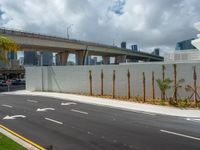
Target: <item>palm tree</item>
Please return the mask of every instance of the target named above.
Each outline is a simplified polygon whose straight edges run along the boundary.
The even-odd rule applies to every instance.
[[[159,79],[156,80],[156,81],[161,92],[161,99],[164,100],[165,100],[165,91],[171,87],[170,85],[173,81],[169,78],[167,78],[163,80]]]
[[[14,41],[7,37],[0,35],[0,60],[6,63],[7,63],[9,62],[6,56],[7,52],[12,51],[17,51],[19,49],[19,45],[14,42]]]

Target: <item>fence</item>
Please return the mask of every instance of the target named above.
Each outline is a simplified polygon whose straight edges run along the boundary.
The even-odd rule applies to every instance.
[[[174,81],[174,63],[172,62],[170,63],[136,63],[130,64],[110,65],[88,66],[57,66],[35,67],[26,67],[26,89],[32,91],[42,91],[40,90],[49,91],[59,92],[76,93],[81,93],[105,95],[112,95],[127,96],[135,96],[156,97],[160,97],[161,93],[156,83],[156,79],[163,79],[163,66],[165,67],[164,72],[164,78],[169,78]],[[185,81],[182,88],[178,89],[177,94],[179,97],[184,98],[189,97],[191,93],[185,91],[185,86],[189,85],[193,86],[193,67],[196,66],[197,82],[197,88],[200,84],[200,61],[194,61],[196,62],[184,63],[176,63],[176,80],[184,79]],[[174,93],[173,87],[166,92],[166,96],[171,97]],[[113,82],[113,75],[115,80]],[[170,84],[173,85],[174,83]]]

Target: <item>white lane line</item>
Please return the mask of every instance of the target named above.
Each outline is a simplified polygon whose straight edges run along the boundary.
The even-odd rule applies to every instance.
[[[58,124],[64,124],[62,122],[54,120],[49,118],[45,118],[46,120],[51,121]]]
[[[1,106],[11,108],[14,106],[4,104]]]
[[[170,131],[164,130],[159,130],[162,132],[175,135],[183,137],[192,139],[200,141],[200,138],[195,137],[183,134]]]
[[[38,103],[38,101],[32,100],[26,100],[29,101],[27,102]]]
[[[186,118],[187,121],[191,121],[198,122],[200,121],[200,118]]]
[[[83,114],[89,114],[86,112],[73,109],[71,109],[71,111],[76,112]]]

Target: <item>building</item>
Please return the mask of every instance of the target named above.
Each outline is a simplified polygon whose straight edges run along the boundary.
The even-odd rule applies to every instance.
[[[153,52],[151,54],[158,56],[159,56],[160,52],[160,48],[155,48]]]
[[[53,53],[51,52],[42,52],[43,54],[42,53],[43,57],[43,65],[46,66],[52,66],[53,64]]]
[[[173,52],[165,54],[164,59],[166,61],[193,61],[200,60],[200,51],[196,49],[191,49],[193,50],[189,49],[191,50],[184,50],[178,51],[176,50]]]
[[[24,51],[24,66],[34,66],[38,64],[38,60],[37,53],[36,51]]]
[[[176,42],[176,46],[175,50],[183,50],[196,49],[196,47],[194,47],[191,43],[192,39],[193,40],[195,39],[193,38],[191,39],[190,39],[178,42],[177,44]]]
[[[192,43],[199,51],[200,49],[200,34],[198,34],[197,37],[197,39],[193,40]],[[196,23],[194,25],[197,30],[200,31],[200,22]]]
[[[121,42],[121,48],[127,49],[126,48],[126,42]]]
[[[197,39],[192,39],[184,41],[177,43],[176,48],[177,49],[173,52],[166,54],[164,60],[167,61],[185,61],[183,62],[188,61],[199,61],[200,59],[200,35],[197,35]],[[200,31],[200,21],[199,23],[195,23],[195,25],[194,25],[196,29]]]
[[[134,44],[135,45],[131,45],[131,50],[136,51],[138,51],[138,45]]]

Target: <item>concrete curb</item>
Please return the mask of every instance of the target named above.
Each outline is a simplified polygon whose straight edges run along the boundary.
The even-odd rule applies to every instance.
[[[21,145],[27,149],[30,150],[46,150],[46,149],[33,142],[29,140],[24,137],[23,137],[17,133],[0,124],[0,133],[2,133],[3,134],[17,143]]]
[[[190,118],[200,118],[200,109],[185,109],[177,108],[166,106],[161,106],[149,104],[144,104],[140,103],[130,102],[123,101],[110,99],[100,98],[95,97],[78,95],[62,93],[46,92],[32,92],[24,90],[23,91],[7,92],[1,94],[19,95],[23,95],[38,96],[46,97],[55,98],[63,100],[68,100],[72,101],[77,102],[88,104],[95,105],[112,108],[118,109],[135,112],[139,112],[156,114],[172,116]]]

